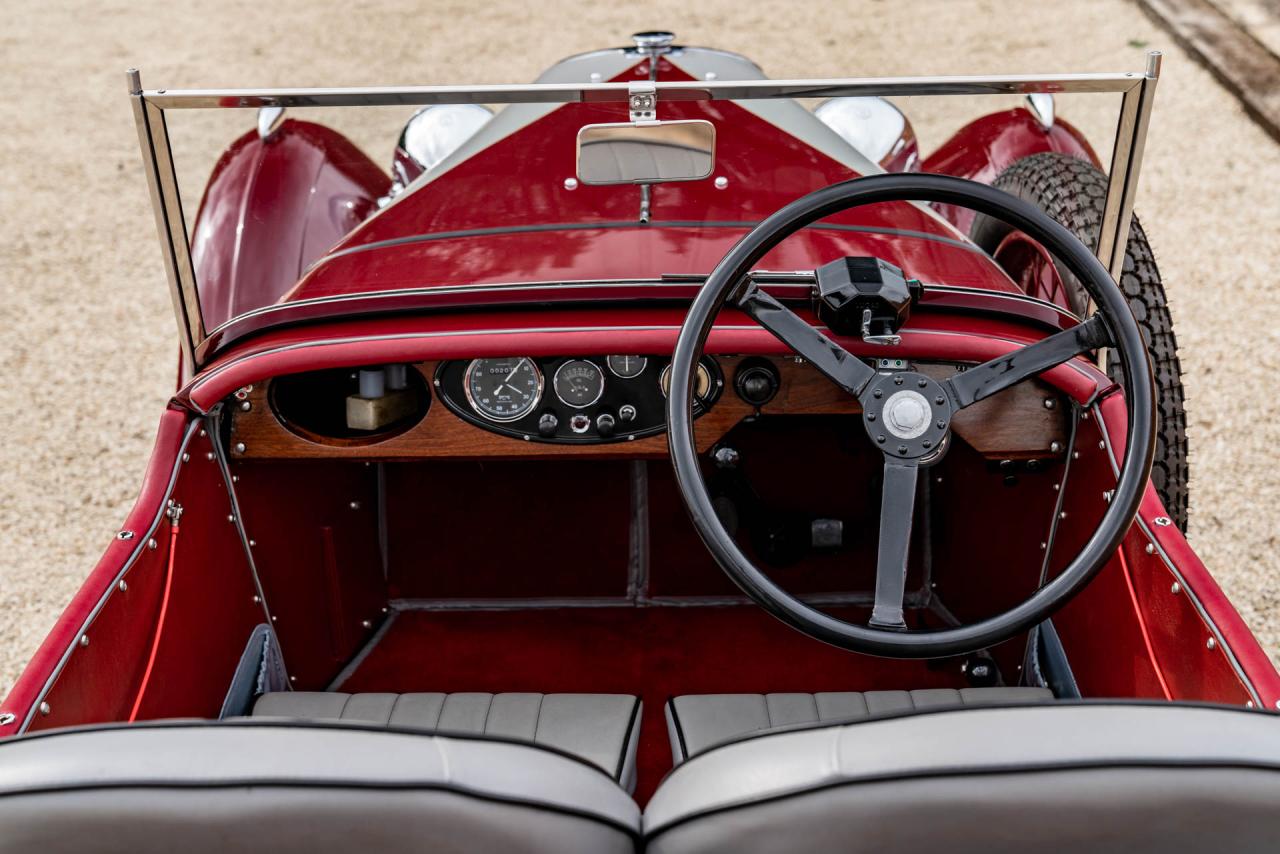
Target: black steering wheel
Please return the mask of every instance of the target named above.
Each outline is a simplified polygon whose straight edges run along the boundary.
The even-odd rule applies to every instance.
[[[1122,292],[1093,253],[1072,233],[1032,205],[986,185],[953,177],[928,174],[883,174],[832,185],[793,201],[753,228],[716,266],[686,315],[675,348],[668,401],[669,445],[680,492],[701,538],[728,576],[761,607],[798,630],[837,647],[876,655],[905,658],[939,657],[974,652],[1009,638],[1045,619],[1080,591],[1112,556],[1136,516],[1151,470],[1156,426],[1151,368],[1143,338]],[[1061,573],[1012,609],[977,623],[933,631],[908,631],[902,607],[918,470],[936,460],[949,439],[952,417],[965,407],[1082,354],[1105,347],[1116,347],[1126,376],[1127,438],[1117,485],[1105,514],[1080,552]],[[1077,277],[1098,307],[1095,315],[1071,328],[939,382],[913,371],[878,372],[754,285],[748,275],[756,263],[787,236],[820,219],[861,205],[912,200],[963,206],[1001,220],[1039,242]],[[700,470],[693,429],[694,370],[716,317],[726,302],[735,305],[859,401],[870,442],[884,453],[884,473],[874,606],[867,626],[842,621],[812,607],[780,587],[745,556],[716,513]]]

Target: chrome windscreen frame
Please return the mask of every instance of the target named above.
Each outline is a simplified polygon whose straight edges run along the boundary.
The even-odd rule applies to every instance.
[[[168,110],[267,107],[290,108],[359,106],[425,106],[447,104],[574,103],[618,103],[621,119],[634,97],[656,95],[658,103],[673,101],[827,98],[850,96],[899,97],[953,95],[1117,94],[1121,99],[1097,254],[1117,280],[1122,272],[1135,195],[1161,61],[1160,52],[1150,52],[1145,72],[1048,75],[1024,75],[672,82],[339,88],[206,90],[143,90],[137,69],[126,74],[182,347],[184,376],[188,377],[203,367],[196,357],[209,335],[201,313],[196,280],[166,120]]]

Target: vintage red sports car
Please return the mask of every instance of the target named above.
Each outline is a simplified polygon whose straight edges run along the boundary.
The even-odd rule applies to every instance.
[[[1131,210],[1160,64],[1122,74],[771,81],[746,58],[647,32],[631,46],[567,58],[531,85],[215,91],[130,89],[182,340],[180,375],[134,510],[0,707],[0,851],[848,851],[1199,850],[1274,850],[1280,835],[1280,676],[1184,537],[1186,449],[1177,352],[1157,268]],[[191,110],[242,118],[245,131],[218,159],[193,218],[178,185],[172,127]],[[1020,106],[980,117],[927,156],[890,96],[1027,96]],[[410,110],[388,174],[336,129],[305,119],[312,109],[358,106]],[[1054,93],[1112,93],[1121,106],[1109,163],[1054,110]]]

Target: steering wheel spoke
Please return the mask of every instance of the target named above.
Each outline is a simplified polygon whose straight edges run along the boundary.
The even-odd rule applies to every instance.
[[[886,458],[883,481],[874,606],[868,625],[873,628],[905,631],[904,608],[905,587],[919,467],[914,461],[904,461]]]
[[[957,408],[963,409],[1020,382],[1066,362],[1075,356],[1113,344],[1110,333],[1100,315],[1096,315],[1071,328],[1050,336],[1040,341],[957,374],[943,383]]]
[[[808,323],[749,280],[736,300],[737,306],[796,353],[809,361],[825,375],[852,395],[857,397],[875,375],[875,371]]]
[[[1150,481],[1156,419],[1154,388],[1145,342],[1124,294],[1094,253],[1068,230],[1031,205],[987,185],[945,175],[921,173],[892,173],[863,177],[817,190],[782,207],[736,243],[711,273],[687,313],[672,355],[671,390],[667,402],[668,441],[677,483],[695,527],[714,558],[739,587],[770,614],[817,639],[852,651],[897,657],[930,658],[969,653],[1008,640],[1045,619],[1072,598],[1108,563],[1128,531]],[[920,470],[941,461],[952,446],[952,416],[959,410],[1087,352],[1113,346],[1125,378],[1124,397],[1128,416],[1120,471],[1110,500],[1091,537],[1052,580],[1004,611],[967,624],[926,630],[908,630],[905,618],[906,580]],[[1043,247],[1085,286],[1099,314],[1073,328],[939,382],[926,374],[909,370],[879,373],[749,281],[750,272],[785,239],[813,223],[858,206],[905,200],[953,205],[1000,219]],[[874,604],[870,621],[861,625],[825,612],[787,590],[748,557],[724,524],[706,484],[693,428],[695,369],[720,309],[734,304],[860,401],[864,429],[885,460]]]

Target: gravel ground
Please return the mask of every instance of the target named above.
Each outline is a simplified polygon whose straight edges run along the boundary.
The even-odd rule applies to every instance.
[[[1259,509],[1280,503],[1280,475],[1272,465],[1280,438],[1280,399],[1271,388],[1280,372],[1280,305],[1268,292],[1280,263],[1280,149],[1247,120],[1233,99],[1133,6],[1120,0],[1006,6],[993,2],[671,2],[651,0],[640,7],[606,4],[403,2],[361,0],[327,8],[312,1],[182,3],[157,0],[68,3],[0,0],[3,98],[0,104],[0,326],[0,529],[11,533],[0,560],[0,693],[7,689],[122,520],[134,498],[174,371],[173,323],[122,72],[137,64],[151,86],[337,85],[527,81],[563,55],[625,42],[630,31],[667,26],[688,43],[713,45],[751,55],[774,77],[1140,70],[1147,44],[1167,51],[1138,204],[1166,281],[1182,345],[1193,456],[1192,542],[1275,658],[1280,649],[1277,525]],[[983,105],[906,104],[928,152]],[[404,111],[391,111],[347,130],[380,161],[387,160]],[[1108,137],[1115,105],[1063,99],[1058,114],[1080,124],[1097,141]],[[208,159],[247,124],[186,142]],[[212,159],[187,181],[195,192]]]

